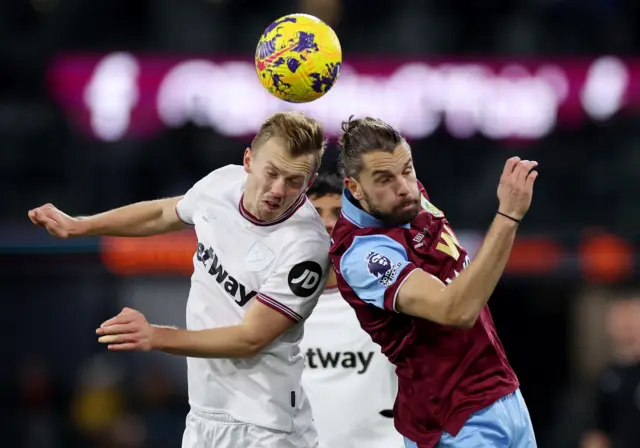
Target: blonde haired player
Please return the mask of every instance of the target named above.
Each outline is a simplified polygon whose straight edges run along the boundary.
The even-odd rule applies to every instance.
[[[301,346],[307,360],[302,379],[302,385],[311,403],[322,448],[400,448],[404,446],[403,438],[394,428],[392,410],[397,390],[397,380],[394,367],[360,325],[353,309],[339,294],[335,272],[330,267],[329,279],[314,311],[305,324],[305,331]],[[321,174],[306,194],[321,217],[328,232],[331,232],[340,215],[342,200],[343,181],[336,175]]]
[[[149,325],[142,312],[126,308],[117,316],[105,322],[96,330],[100,341],[114,351],[139,351],[158,350],[187,357],[190,410],[182,443],[183,448],[265,448],[314,448],[318,443],[310,406],[300,383],[305,360],[299,348],[304,322],[314,308],[327,280],[329,238],[321,220],[304,194],[315,179],[325,146],[323,130],[317,122],[299,113],[279,113],[270,117],[261,127],[250,147],[245,150],[242,166],[229,165],[214,171],[194,185],[184,196],[134,204],[86,218],[70,217],[50,204],[29,211],[30,220],[57,237],[104,235],[132,237],[148,236],[178,230],[193,224],[198,241],[187,307],[187,330]]]

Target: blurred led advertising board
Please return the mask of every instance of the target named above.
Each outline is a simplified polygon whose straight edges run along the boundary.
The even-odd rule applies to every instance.
[[[67,113],[73,123],[81,132],[104,141],[114,141],[125,138],[147,138],[171,127],[178,127],[188,122],[212,128],[225,136],[243,138],[253,135],[265,117],[280,110],[301,110],[319,119],[332,136],[339,131],[340,122],[352,115],[372,115],[390,122],[411,139],[425,138],[441,128],[458,139],[479,135],[492,139],[540,139],[556,128],[576,126],[587,120],[600,121],[640,104],[640,60],[626,60],[610,56],[556,60],[507,60],[499,59],[451,60],[351,58],[343,65],[338,83],[326,96],[312,103],[296,105],[281,101],[269,95],[258,82],[252,59],[234,59],[210,57],[169,57],[116,52],[102,55],[66,55],[53,60],[48,72],[48,87],[53,98]]]

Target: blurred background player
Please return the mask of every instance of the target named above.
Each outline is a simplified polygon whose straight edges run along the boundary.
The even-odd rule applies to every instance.
[[[513,157],[506,162],[498,188],[499,209],[480,249],[472,263],[458,241],[443,213],[431,203],[423,186],[417,181],[409,145],[394,128],[377,119],[363,118],[344,122],[341,143],[341,160],[346,180],[341,215],[332,232],[331,260],[336,270],[341,294],[354,308],[361,324],[397,368],[399,391],[394,410],[397,428],[404,435],[406,448],[458,447],[533,448],[536,443],[528,411],[520,392],[518,379],[509,364],[496,332],[487,303],[506,265],[518,225],[530,206],[537,163]]]
[[[312,448],[318,445],[310,407],[300,385],[304,359],[298,347],[303,332],[302,323],[311,312],[324,288],[328,271],[329,238],[316,212],[304,194],[316,177],[325,146],[323,129],[316,121],[298,113],[286,112],[269,117],[244,153],[243,166],[231,165],[215,170],[194,185],[184,196],[134,204],[86,218],[70,217],[50,204],[28,211],[31,221],[58,237],[94,235],[148,236],[177,230],[194,224],[198,240],[187,308],[187,330],[150,325],[142,313],[126,308],[117,316],[103,323],[96,332],[110,350],[139,351],[158,350],[187,357],[190,410],[183,439],[183,447],[248,447]]]
[[[606,317],[606,331],[612,350],[612,358],[604,367],[598,376],[594,389],[594,398],[587,431],[582,435],[581,448],[632,448],[637,446],[640,439],[640,326],[640,301],[636,295],[625,292],[623,296],[611,300]]]
[[[360,326],[352,308],[339,294],[335,272],[330,268],[327,284],[312,315],[306,321],[301,348],[306,357],[306,364],[302,380],[303,387],[311,403],[322,448],[398,448],[404,446],[402,437],[394,428],[391,409],[397,390],[397,381],[393,366],[382,353],[380,348]],[[322,219],[330,235],[340,214],[344,183],[337,174],[321,174],[306,194]]]

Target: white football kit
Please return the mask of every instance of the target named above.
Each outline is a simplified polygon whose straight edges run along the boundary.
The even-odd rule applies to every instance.
[[[306,358],[306,365],[302,379],[302,384],[311,404],[322,448],[404,448],[403,437],[395,430],[393,420],[390,415],[397,392],[397,379],[394,367],[362,328],[352,308],[340,295],[337,289],[328,289],[320,298],[314,312],[306,321],[304,337],[300,346]]]
[[[247,175],[242,166],[230,165],[214,171],[194,185],[177,205],[176,211],[181,220],[194,225],[198,242],[187,308],[187,329],[198,330],[241,324],[245,311],[257,300],[295,321],[295,325],[254,357],[241,359],[220,358],[216,359],[187,358],[190,409],[182,448],[235,447],[313,448],[318,444],[308,400],[301,389],[301,377],[305,359],[298,346],[303,334],[303,322],[313,310],[324,287],[328,273],[329,237],[316,211],[304,195],[278,219],[270,222],[259,221],[243,208],[242,201]]]

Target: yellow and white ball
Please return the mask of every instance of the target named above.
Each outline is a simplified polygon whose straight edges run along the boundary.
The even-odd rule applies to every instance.
[[[305,14],[292,14],[280,18],[267,27],[261,36],[255,53],[255,65],[260,82],[271,94],[282,100],[293,103],[302,103],[316,100],[328,92],[338,79],[342,62],[342,51],[337,35],[331,27],[316,17]]]

